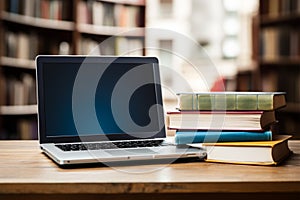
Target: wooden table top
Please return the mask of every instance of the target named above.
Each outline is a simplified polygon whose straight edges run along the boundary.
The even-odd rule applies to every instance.
[[[300,192],[300,141],[289,141],[289,144],[294,153],[289,159],[279,166],[261,166],[241,165],[200,162],[178,163],[165,165],[161,164],[111,167],[101,167],[97,166],[68,169],[64,169],[59,167],[42,153],[38,145],[38,141],[0,141],[0,194],[68,194],[77,194],[81,193],[90,194],[97,194],[101,193],[105,194],[148,193],[181,193],[232,192],[248,192],[252,193],[257,192]]]

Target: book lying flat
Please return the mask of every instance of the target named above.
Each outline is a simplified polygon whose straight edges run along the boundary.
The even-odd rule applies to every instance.
[[[204,143],[225,142],[231,142],[236,141],[234,142],[249,141],[268,141],[272,140],[272,133],[271,131],[259,132],[227,131],[193,131],[177,130],[175,136],[175,143],[180,145],[181,144],[200,143]]]
[[[292,153],[288,146],[288,140],[292,136],[284,135],[275,135],[272,141],[245,142],[236,142],[214,143],[206,143],[201,146],[206,148],[207,153],[207,157],[206,161],[211,162],[218,162],[227,163],[242,164],[265,165],[276,165],[284,160]]]
[[[274,111],[176,111],[172,112],[167,112],[167,127],[170,129],[178,129],[197,130],[201,129],[204,130],[230,130],[253,131],[260,131],[268,129],[270,125],[276,122],[275,113]]]
[[[285,92],[204,92],[202,93],[178,93],[179,99],[179,110],[275,110],[282,107],[286,105]]]

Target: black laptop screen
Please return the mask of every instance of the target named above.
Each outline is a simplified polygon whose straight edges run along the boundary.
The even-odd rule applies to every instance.
[[[160,133],[164,129],[162,121],[160,87],[154,63],[150,63],[114,62],[110,63],[96,62],[61,62],[43,62],[40,72],[43,80],[39,79],[40,94],[39,101],[40,116],[39,119],[43,121],[40,125],[44,126],[39,130],[45,133],[46,138],[55,138],[103,135],[111,137],[113,135],[123,135],[123,139],[140,137],[143,138],[150,138]]]

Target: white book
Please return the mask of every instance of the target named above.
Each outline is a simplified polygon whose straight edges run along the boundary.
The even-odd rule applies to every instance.
[[[93,1],[92,8],[92,16],[93,24],[95,25],[102,26],[103,24],[103,11],[104,13],[103,7],[103,3],[101,2],[95,1],[94,3]]]
[[[26,0],[28,1],[24,1],[24,15],[29,16],[34,16],[35,8],[34,3],[36,2],[33,0]]]
[[[17,105],[24,105],[24,89],[23,85],[21,81],[16,80],[14,83],[14,103],[12,104]]]
[[[203,143],[202,147],[206,148],[207,153],[207,157],[206,161],[211,162],[231,163],[238,164],[264,165],[276,165],[284,160],[292,153],[288,146],[288,140],[292,136],[282,135],[276,135],[272,141],[266,141],[244,142],[234,142],[212,143]]]
[[[116,39],[116,55],[129,55],[128,41],[127,38],[123,37],[119,37],[117,38]]]
[[[143,41],[140,39],[127,39],[128,49],[129,53],[130,51],[129,55],[140,56],[144,55],[143,54]]]
[[[29,54],[30,54],[29,50],[30,46],[29,41],[29,36],[27,34],[23,33],[19,33],[18,38],[18,43],[17,54],[17,58],[24,59],[29,59]]]

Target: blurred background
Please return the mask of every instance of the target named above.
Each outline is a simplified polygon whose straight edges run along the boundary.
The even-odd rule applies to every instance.
[[[163,86],[163,94],[166,110],[174,109],[177,103],[176,93],[190,91],[285,91],[288,103],[287,107],[277,112],[278,125],[274,131],[287,134],[292,134],[299,139],[300,121],[300,31],[298,27],[300,20],[300,0],[250,0],[246,1],[232,0],[217,0],[211,1],[199,0],[58,0],[2,0],[0,6],[0,139],[37,139],[37,114],[34,58],[39,54],[84,55],[88,54],[97,55],[104,55],[157,56],[161,64],[161,75]]]

